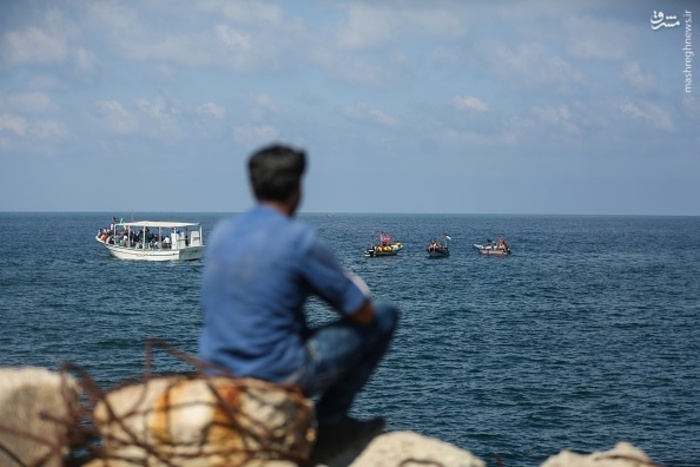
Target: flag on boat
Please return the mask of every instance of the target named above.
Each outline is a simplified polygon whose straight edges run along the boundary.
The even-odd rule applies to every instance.
[[[444,233],[443,232],[443,237],[447,240],[451,240],[451,238],[448,234]]]

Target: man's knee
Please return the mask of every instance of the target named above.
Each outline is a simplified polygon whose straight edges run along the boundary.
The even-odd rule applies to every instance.
[[[390,303],[384,302],[378,302],[374,304],[375,320],[376,318],[379,328],[385,333],[389,335],[393,333],[398,323],[400,313],[397,307]]]

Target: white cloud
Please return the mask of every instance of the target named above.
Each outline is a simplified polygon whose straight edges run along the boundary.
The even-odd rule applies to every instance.
[[[611,60],[622,60],[628,55],[634,31],[625,26],[621,22],[599,17],[594,18],[589,16],[569,16],[564,20],[562,29],[566,34],[562,39],[566,45],[568,52],[574,57],[582,59]]]
[[[250,35],[235,29],[228,25],[220,24],[214,28],[217,38],[224,47],[232,51],[238,50],[248,52],[252,47],[252,39]]]
[[[643,71],[640,62],[629,62],[624,65],[620,74],[624,82],[626,82],[638,91],[645,92],[655,89],[657,85],[656,81],[652,75]]]
[[[138,108],[148,116],[159,121],[171,119],[172,117],[180,114],[181,110],[177,107],[170,104],[160,97],[154,101],[149,101],[145,99],[138,99],[136,102]]]
[[[205,115],[210,115],[214,117],[219,120],[223,119],[225,113],[225,109],[221,107],[214,103],[208,102],[197,107],[198,113]]]
[[[157,37],[147,35],[136,40],[123,39],[119,44],[127,57],[134,60],[147,62],[154,61],[162,61],[192,67],[206,66],[212,62],[211,48],[203,47],[203,42],[194,36],[174,35],[163,33]]]
[[[212,102],[207,102],[197,106],[195,110],[196,114],[193,117],[191,123],[185,123],[190,127],[188,131],[192,136],[197,135],[201,138],[206,140],[215,137],[221,136],[221,132],[225,127],[224,125],[226,112],[225,108]],[[186,115],[185,119],[189,120]]]
[[[394,34],[394,30],[398,27],[397,22],[398,18],[394,15],[389,15],[381,8],[374,8],[368,5],[361,3],[353,3],[348,5],[347,14],[347,23],[341,27],[337,33],[337,41],[340,47],[355,49],[359,49],[377,45],[388,41]]]
[[[8,31],[3,35],[0,50],[4,60],[16,65],[31,64],[46,64],[60,62],[66,57],[67,51],[67,47],[62,38],[50,35],[45,31],[37,27],[31,27],[21,31]]]
[[[134,3],[122,3],[92,2],[88,8],[89,22],[93,27],[101,30],[107,46],[110,46],[121,55],[131,60],[146,62],[167,62],[191,67],[202,66],[212,63],[212,47],[218,42],[214,36],[213,29],[198,29],[195,33],[189,29],[189,24],[193,19],[193,15],[185,16],[180,14],[188,9],[173,8],[162,11],[150,11],[145,16]],[[155,27],[147,21],[151,15],[158,15],[159,27]]]
[[[399,125],[399,120],[378,109],[370,108],[365,102],[359,102],[353,106],[344,108],[343,113],[345,116],[356,120],[364,120],[378,123],[387,127],[395,127]]]
[[[546,44],[538,42],[522,42],[515,45],[503,42],[488,41],[475,44],[476,55],[470,58],[473,67],[481,69],[491,75],[497,76],[502,82],[517,87],[546,86],[559,91],[563,91],[586,82],[581,73],[570,63],[558,55],[552,53]]]
[[[114,2],[91,2],[84,5],[87,16],[86,20],[97,28],[106,33],[114,32],[125,33],[123,39],[128,40],[138,31],[136,26],[139,22],[139,15],[136,9]],[[131,35],[125,34],[131,30]]]
[[[376,109],[371,109],[368,114],[373,117],[377,122],[384,126],[390,127],[394,127],[398,126],[399,122],[397,119],[389,115],[388,115],[381,111]]]
[[[10,132],[20,137],[33,137],[41,139],[56,138],[62,138],[68,134],[67,126],[61,122],[48,120],[32,121],[20,116],[12,114],[6,112],[0,115],[0,133],[5,132]]]
[[[96,56],[93,52],[86,48],[82,47],[74,47],[72,51],[73,58],[76,68],[81,75],[90,74],[96,70],[98,61]]]
[[[268,114],[279,112],[279,106],[268,94],[257,94],[252,96],[251,96],[253,101],[251,109],[251,118],[256,121],[264,120]]]
[[[538,120],[552,126],[558,127],[569,133],[574,133],[580,131],[579,127],[573,122],[572,113],[568,105],[564,104],[556,106],[537,106],[533,108],[532,113]]]
[[[480,146],[491,144],[493,141],[484,135],[471,131],[454,129],[441,130],[435,138],[449,145],[458,147],[475,145]]]
[[[269,125],[261,125],[259,126],[235,126],[233,129],[233,137],[235,142],[247,148],[252,148],[274,141],[279,140],[280,134],[278,130],[274,127]]]
[[[445,64],[451,66],[456,66],[462,61],[460,52],[454,48],[447,47],[443,46],[438,46],[433,49],[431,57],[434,62],[438,64]]]
[[[94,107],[97,124],[102,127],[105,132],[115,134],[128,134],[133,133],[138,130],[139,126],[138,119],[132,113],[127,110],[117,101],[112,100],[108,101],[100,101],[95,103]]]
[[[652,103],[641,103],[638,105],[632,102],[625,102],[618,107],[623,114],[631,117],[636,120],[640,120],[646,122],[651,128],[669,131],[676,131],[676,126],[673,121],[671,114],[657,105]]]
[[[284,11],[280,6],[270,2],[251,0],[245,1],[215,0],[206,0],[195,3],[194,6],[202,11],[212,12],[218,15],[220,14],[228,20],[236,23],[251,24],[267,23],[268,27],[271,25],[278,25],[284,21]]]
[[[470,109],[480,111],[485,111],[489,110],[489,105],[477,98],[472,96],[455,96],[452,101],[455,108],[458,110]]]
[[[191,133],[191,126],[185,122],[189,117],[178,104],[171,99],[159,97],[153,100],[141,99],[136,99],[136,105],[142,114],[138,120],[142,121],[140,131],[155,139],[164,138],[171,141],[177,139],[187,138]]]
[[[54,103],[48,95],[42,92],[23,92],[14,94],[4,94],[0,93],[0,108],[4,108],[23,113],[37,113],[54,112],[58,110],[58,106]]]
[[[335,80],[353,85],[360,85],[364,87],[379,88],[390,88],[398,82],[403,81],[407,76],[405,63],[387,61],[372,61],[361,56],[353,55],[343,55],[332,49],[318,49],[312,52],[312,60],[324,71]]]
[[[33,24],[22,29],[8,29],[0,39],[0,60],[16,65],[42,65],[60,63],[68,57],[69,49],[69,39],[76,37],[78,29],[74,23],[66,19],[60,8],[52,5],[41,11],[41,15]]]
[[[34,124],[30,127],[30,132],[32,135],[42,139],[55,138],[62,138],[68,135],[68,127],[63,123],[55,121],[41,121]]]
[[[542,120],[547,122],[556,124],[561,123],[570,119],[571,117],[571,113],[567,105],[564,104],[557,106],[534,107],[533,113]]]
[[[419,4],[402,5],[398,9],[396,5],[387,5],[379,3],[350,2],[342,5],[346,18],[345,23],[337,30],[337,44],[342,48],[358,50],[408,42],[419,42],[429,38],[455,39],[461,37],[466,29],[461,16],[454,13],[454,8],[443,9],[437,5],[423,6]]]
[[[14,133],[19,136],[23,136],[26,134],[27,126],[27,121],[23,117],[12,114],[5,112],[0,117],[0,131],[10,131]]]
[[[237,70],[253,70],[278,69],[296,66],[298,57],[304,54],[309,47],[299,22],[292,19],[284,20],[282,8],[268,3],[259,5],[255,2],[230,2],[208,1],[190,6],[188,2],[161,10],[150,5],[149,15],[142,15],[141,9],[134,3],[93,5],[89,10],[92,21],[104,30],[103,35],[107,44],[127,59],[144,62],[166,63],[193,68],[207,67],[211,66]],[[149,20],[150,15],[159,15],[157,29]]]

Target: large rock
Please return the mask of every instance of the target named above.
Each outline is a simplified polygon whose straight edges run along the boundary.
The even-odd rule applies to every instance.
[[[260,461],[281,460],[302,463],[308,459],[315,440],[315,420],[313,404],[296,390],[252,379],[212,378],[190,378],[183,376],[153,378],[143,385],[133,385],[112,391],[96,406],[93,419],[105,444],[105,457],[90,465],[145,465],[154,466],[167,465],[190,466],[239,465],[248,462],[252,465],[260,465]]]
[[[351,463],[351,467],[384,466],[403,466],[410,467],[414,466],[437,465],[444,467],[486,467],[485,462],[476,457],[469,452],[447,443],[412,432],[403,431],[386,433],[375,438],[359,456]],[[335,465],[343,465],[341,456],[334,460]]]
[[[63,458],[69,454],[69,436],[79,417],[79,385],[71,375],[55,373],[41,368],[26,367],[17,369],[7,368],[0,369],[0,466],[38,466],[47,467],[63,465]]]
[[[551,457],[544,462],[541,467],[649,467],[659,465],[651,460],[643,451],[625,442],[619,442],[613,449],[603,452],[596,452],[587,455],[583,454],[579,454],[566,450],[562,451],[558,455]]]

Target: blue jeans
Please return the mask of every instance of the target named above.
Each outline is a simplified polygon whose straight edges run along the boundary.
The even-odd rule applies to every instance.
[[[375,320],[371,325],[363,326],[351,323],[345,320],[339,320],[313,330],[306,341],[308,358],[304,366],[286,382],[299,385],[307,397],[321,395],[316,405],[316,414],[319,425],[337,422],[346,415],[356,396],[368,380],[386,352],[398,321],[399,313],[397,308],[390,304],[374,302]]]

